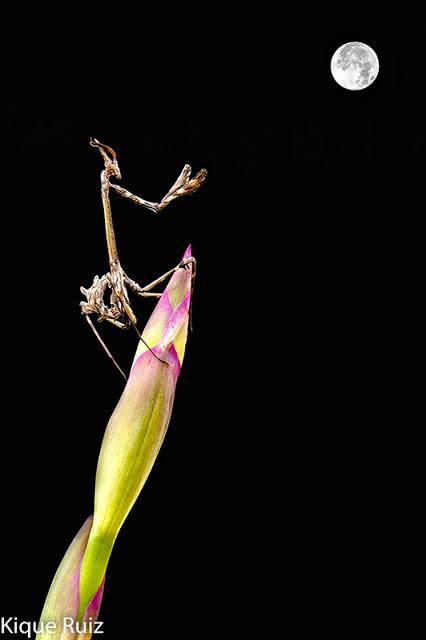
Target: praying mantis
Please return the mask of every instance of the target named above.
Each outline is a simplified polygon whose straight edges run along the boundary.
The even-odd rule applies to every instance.
[[[191,165],[186,164],[176,181],[159,203],[148,201],[111,182],[111,178],[121,179],[121,173],[117,160],[117,154],[112,148],[91,137],[89,145],[98,149],[103,159],[104,167],[101,173],[101,192],[104,214],[105,229],[109,260],[109,271],[101,277],[95,276],[92,285],[88,288],[81,287],[80,290],[87,300],[80,302],[80,309],[103,348],[123,377],[127,379],[124,373],[115,360],[90,319],[90,314],[98,315],[98,322],[107,321],[122,330],[132,326],[138,335],[140,340],[144,341],[137,327],[137,321],[129,300],[129,290],[142,297],[160,297],[161,293],[152,290],[164,281],[180,268],[184,268],[189,264],[193,264],[195,276],[195,261],[193,257],[183,261],[147,285],[142,287],[127,275],[120,264],[113,225],[109,193],[111,189],[123,197],[155,213],[159,213],[174,200],[182,196],[189,195],[196,192],[207,176],[207,171],[203,168],[191,179]],[[104,301],[108,291],[110,292],[109,302]]]

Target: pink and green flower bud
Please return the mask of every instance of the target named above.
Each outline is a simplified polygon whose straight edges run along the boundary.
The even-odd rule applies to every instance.
[[[79,588],[80,584],[80,571],[93,520],[91,515],[79,531],[67,551],[55,575],[46,599],[38,627],[37,640],[74,640],[78,638],[90,639],[98,616],[102,598],[104,585],[104,578],[93,597],[84,609],[81,622],[77,621],[80,602]]]
[[[152,468],[166,433],[171,415],[176,385],[184,355],[187,338],[192,279],[192,264],[188,263],[185,268],[179,268],[173,275],[152,314],[142,334],[144,342],[140,341],[134,359],[127,384],[106,429],[99,457],[96,478],[94,519],[81,571],[79,616],[83,616],[84,611],[100,587],[117,534],[139,494]],[[189,246],[182,259],[191,259],[191,252]]]

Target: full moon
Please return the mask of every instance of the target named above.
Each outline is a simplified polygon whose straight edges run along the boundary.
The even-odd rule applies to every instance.
[[[365,44],[360,42],[349,42],[339,47],[335,52],[331,60],[331,73],[338,84],[344,88],[351,90],[360,90],[370,86],[377,76],[379,69],[379,63],[377,55],[372,48]]]

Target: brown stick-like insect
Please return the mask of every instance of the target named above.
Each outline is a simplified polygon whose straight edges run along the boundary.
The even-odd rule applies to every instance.
[[[119,261],[113,225],[109,195],[110,189],[151,211],[158,213],[176,198],[194,193],[201,185],[207,174],[206,170],[202,169],[191,179],[191,167],[186,164],[175,183],[159,203],[154,203],[134,195],[122,187],[110,182],[110,178],[122,179],[115,152],[112,148],[92,138],[89,143],[100,151],[104,162],[104,168],[101,174],[101,191],[104,214],[106,237],[108,250],[110,271],[101,277],[95,276],[92,284],[88,289],[81,287],[81,291],[87,300],[80,303],[80,309],[108,356],[113,362],[125,379],[125,375],[104,343],[89,316],[95,313],[98,317],[98,322],[107,321],[122,329],[133,326],[139,337],[143,341],[142,337],[136,325],[137,321],[129,301],[128,289],[143,297],[160,297],[161,293],[153,292],[152,289],[172,275],[176,270],[192,263],[195,271],[195,261],[193,257],[180,263],[147,285],[142,287],[125,273]],[[111,291],[108,304],[104,300],[107,290]]]

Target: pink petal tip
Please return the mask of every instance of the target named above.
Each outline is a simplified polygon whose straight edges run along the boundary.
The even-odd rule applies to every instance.
[[[182,258],[182,260],[185,260],[192,257],[191,247],[191,243],[187,248]]]

